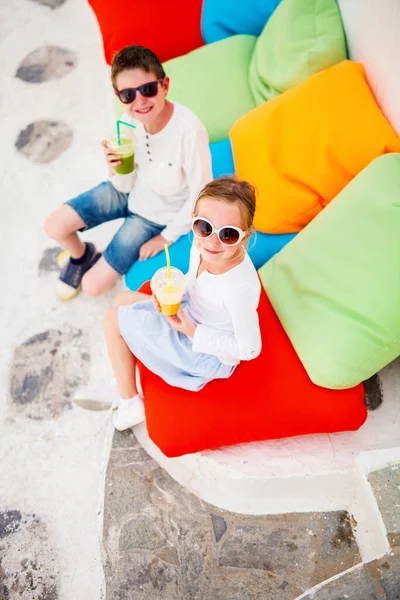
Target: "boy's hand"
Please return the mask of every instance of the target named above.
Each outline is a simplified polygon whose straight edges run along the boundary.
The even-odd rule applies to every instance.
[[[106,140],[102,140],[101,144],[103,147],[106,161],[109,168],[109,172],[110,176],[116,175],[116,167],[121,164],[121,155],[117,154],[115,150],[109,147]]]
[[[161,312],[161,306],[157,298],[153,293],[152,295],[152,300],[154,307],[157,312]]]
[[[164,249],[164,245],[166,244],[169,246],[172,242],[168,242],[160,233],[142,245],[139,252],[139,260],[145,260],[151,257],[156,255]]]
[[[177,315],[173,316],[167,318],[171,327],[175,330],[181,332],[189,337],[193,337],[196,329],[196,325],[188,318],[182,309],[179,309]]]

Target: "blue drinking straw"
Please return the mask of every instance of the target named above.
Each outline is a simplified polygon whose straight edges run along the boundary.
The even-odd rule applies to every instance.
[[[137,127],[133,125],[128,123],[121,120],[117,120],[117,131],[118,145],[120,145],[120,125],[122,124],[132,128],[136,128]]]

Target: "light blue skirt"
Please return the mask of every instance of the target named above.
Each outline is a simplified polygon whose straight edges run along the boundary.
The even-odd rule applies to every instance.
[[[193,391],[200,391],[210,380],[229,378],[236,366],[225,365],[214,355],[196,352],[192,351],[192,340],[187,336],[171,328],[167,319],[164,315],[156,311],[151,300],[147,300],[128,306],[120,306],[118,312],[118,321],[121,334],[134,356],[151,371],[159,376],[170,385]],[[187,302],[182,302],[183,311],[187,308]]]

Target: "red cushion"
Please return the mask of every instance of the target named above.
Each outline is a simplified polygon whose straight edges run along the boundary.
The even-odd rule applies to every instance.
[[[356,430],[366,421],[367,413],[364,403],[364,390],[362,384],[348,390],[333,390],[320,387],[311,382],[275,313],[264,290],[260,297],[259,314],[263,345],[260,357],[248,362],[242,362],[228,380],[216,380],[209,383],[200,392],[191,392],[170,386],[143,366],[139,365],[142,386],[144,394],[147,425],[149,436],[167,457],[171,457],[239,443],[310,434]],[[146,283],[142,291],[149,294],[149,287]]]
[[[135,2],[131,0],[89,0],[90,5],[95,13],[101,30],[106,61],[110,65],[115,54],[124,47],[132,44],[146,46],[155,52],[161,61],[167,60],[187,53],[204,44],[201,34],[201,18],[202,0],[191,0],[185,4],[183,9],[182,0],[154,0],[150,2]]]

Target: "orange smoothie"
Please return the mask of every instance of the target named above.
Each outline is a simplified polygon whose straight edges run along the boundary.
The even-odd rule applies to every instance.
[[[160,289],[157,294],[157,298],[160,304],[161,308],[161,312],[167,316],[172,316],[176,315],[180,307],[182,298],[182,290],[174,286],[170,286],[169,291],[167,286],[165,286],[164,289]]]
[[[172,316],[176,315],[181,305],[182,297],[185,291],[185,278],[182,272],[178,269],[171,267],[170,274],[170,281],[167,280],[167,270],[164,266],[155,273],[151,281],[151,288],[153,293],[156,297],[160,305],[162,313],[167,316]]]

